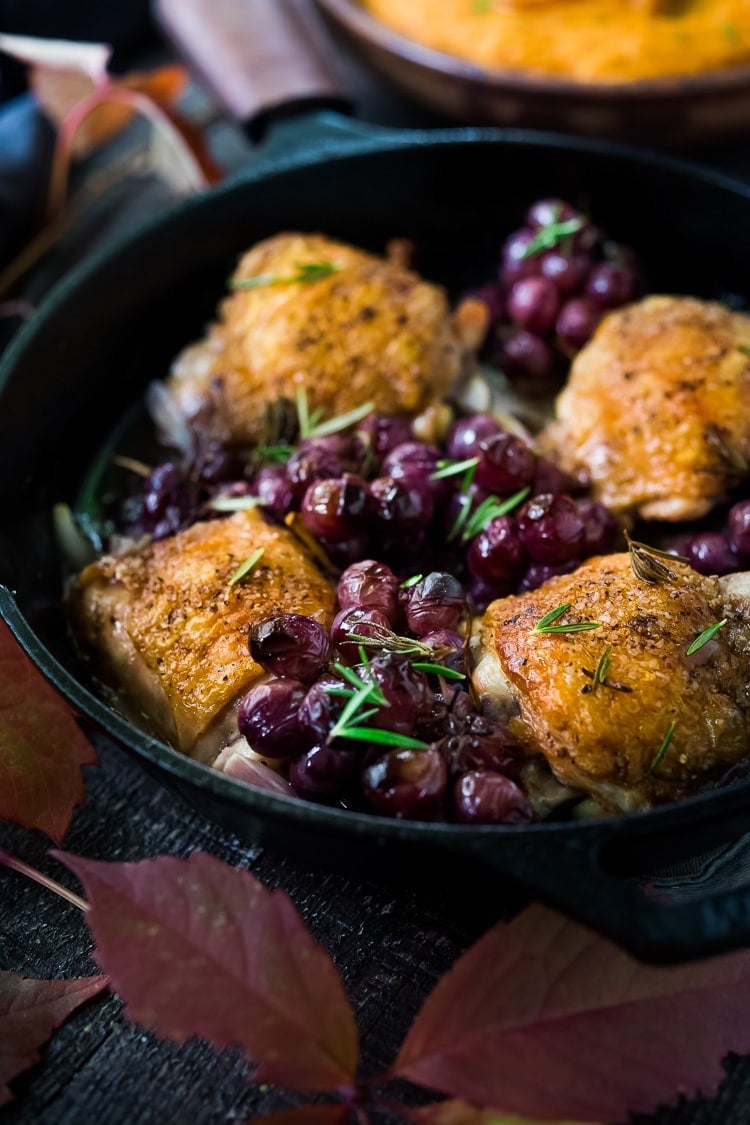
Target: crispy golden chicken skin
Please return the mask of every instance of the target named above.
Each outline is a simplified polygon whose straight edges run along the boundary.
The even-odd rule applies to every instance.
[[[589,474],[595,497],[616,511],[632,511],[647,519],[679,520],[703,517],[748,470],[750,451],[750,316],[733,313],[721,305],[684,297],[654,296],[608,315],[573,364],[569,381],[557,400],[557,419],[542,436],[541,444],[568,472]]]
[[[476,301],[468,316],[451,316],[445,292],[400,264],[319,235],[283,233],[258,244],[242,257],[233,280],[259,278],[258,287],[236,290],[221,303],[219,321],[211,326],[208,337],[187,349],[176,360],[167,386],[189,424],[223,443],[246,445],[264,440],[264,409],[282,396],[294,401],[298,388],[305,388],[311,409],[321,408],[326,416],[342,414],[371,401],[377,411],[417,415],[444,396],[461,373],[465,353],[478,346],[486,328],[486,310]],[[324,266],[315,280],[294,280],[305,267]]]
[[[750,689],[746,670],[750,643],[750,575],[734,575],[727,579],[705,578],[679,562],[669,563],[677,581],[652,584],[635,577],[627,553],[591,559],[572,574],[551,579],[536,591],[491,603],[481,625],[474,685],[489,712],[510,717],[510,727],[529,754],[543,754],[560,783],[592,795],[602,810],[632,809],[679,798],[748,755],[750,748]],[[571,607],[555,624],[594,621],[600,626],[589,631],[538,633],[533,629],[544,615],[567,602]],[[726,618],[729,623],[691,657],[686,654],[692,642],[709,626]],[[593,678],[608,647],[610,662],[605,681],[594,686]],[[674,733],[660,761],[656,759],[674,721]]]
[[[73,620],[79,634],[95,654],[104,673],[168,740],[192,755],[210,761],[232,730],[235,703],[263,671],[248,653],[248,627],[279,612],[303,613],[328,626],[333,618],[335,591],[290,532],[270,524],[254,509],[197,525],[120,558],[105,557],[83,569],[69,597]],[[246,578],[229,585],[240,564],[261,547],[265,552]]]

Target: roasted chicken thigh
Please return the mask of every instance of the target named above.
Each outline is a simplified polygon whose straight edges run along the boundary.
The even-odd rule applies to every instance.
[[[198,523],[175,535],[118,558],[105,556],[82,571],[69,596],[74,625],[106,677],[123,690],[126,698],[162,734],[182,750],[210,762],[224,743],[234,737],[235,704],[263,671],[248,653],[248,627],[278,612],[304,613],[329,626],[334,612],[335,590],[290,531],[268,523],[254,508],[220,519]],[[263,553],[246,577],[232,581],[240,565],[262,548]]]
[[[589,476],[594,496],[616,512],[632,511],[645,519],[684,520],[703,517],[748,471],[750,460],[750,316],[732,312],[720,304],[683,297],[653,296],[608,315],[572,365],[570,379],[557,400],[557,419],[541,437],[542,446],[569,472]]]
[[[265,440],[264,421],[268,406],[283,397],[293,402],[299,389],[305,390],[310,407],[330,416],[346,413],[371,401],[377,411],[416,416],[445,396],[462,372],[466,356],[482,342],[487,318],[484,306],[475,301],[453,316],[444,291],[402,265],[319,235],[285,233],[259,243],[242,257],[231,282],[235,289],[221,304],[219,317],[205,339],[187,348],[175,361],[167,386],[175,404],[193,429],[225,444],[248,445]]]
[[[488,609],[478,634],[474,686],[489,713],[510,719],[510,728],[529,756],[543,755],[559,783],[590,795],[604,812],[640,808],[686,795],[747,756],[750,745],[750,684],[746,673],[750,643],[750,575],[740,574],[721,579],[702,576],[678,561],[667,563],[674,580],[651,583],[635,576],[628,553],[592,558],[572,574],[554,578],[533,592],[496,601]],[[690,656],[687,649],[707,628],[726,619],[726,624]],[[550,632],[535,631],[543,616],[566,604]],[[569,632],[565,627],[585,621],[598,626]]]

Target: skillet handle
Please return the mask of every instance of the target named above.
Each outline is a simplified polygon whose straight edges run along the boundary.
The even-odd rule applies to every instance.
[[[647,855],[650,837],[647,829],[636,835],[607,826],[582,824],[575,826],[541,826],[533,831],[481,837],[478,831],[471,833],[474,858],[570,916],[617,942],[643,961],[676,962],[709,956],[750,945],[750,839],[737,832],[730,859],[739,872],[740,885],[721,890],[698,889],[694,881],[687,896],[676,887],[673,894],[662,882],[658,887],[618,874],[616,854],[627,856],[632,849]],[[661,844],[654,839],[651,855],[658,858]],[[695,840],[705,826],[695,824]]]
[[[306,0],[155,0],[154,11],[162,28],[192,69],[204,82],[221,106],[254,137],[258,137],[272,118],[293,113],[303,108],[334,108],[346,111],[351,107],[338,76],[326,34]]]

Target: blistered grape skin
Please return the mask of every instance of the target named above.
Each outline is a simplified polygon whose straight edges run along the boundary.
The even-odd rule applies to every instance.
[[[519,512],[517,522],[520,540],[534,563],[550,564],[554,566],[568,562],[571,558],[580,556],[585,544],[586,528],[575,501],[564,495],[543,494],[528,501]]]
[[[520,572],[526,561],[526,554],[520,540],[515,521],[508,517],[495,517],[472,542],[467,557],[467,564],[472,575],[492,585],[503,585],[512,581]]]
[[[750,558],[750,500],[744,500],[735,504],[729,511],[727,525],[727,534],[730,545],[744,559]]]
[[[309,682],[317,677],[330,658],[330,640],[326,631],[314,618],[297,614],[278,614],[250,628],[249,647],[251,656],[269,674]]]
[[[553,282],[543,277],[531,277],[522,279],[515,283],[508,298],[508,312],[514,322],[529,331],[544,336],[553,330],[560,307],[560,294]]]
[[[425,531],[433,516],[434,500],[425,478],[405,478],[397,480],[392,477],[379,477],[372,481],[370,487],[373,514],[376,522],[376,538],[382,533],[385,538],[385,544],[390,545],[395,541],[411,541],[414,546],[419,546]]]
[[[300,681],[287,679],[274,679],[255,685],[244,697],[239,707],[237,721],[240,734],[244,736],[252,749],[261,756],[276,759],[293,757],[303,748],[305,740],[297,720],[297,712],[308,688]]]
[[[735,572],[740,569],[740,561],[737,555],[733,552],[729,542],[724,532],[700,532],[692,538],[688,555],[692,567],[700,573],[708,576],[713,575],[726,575]]]
[[[381,707],[371,721],[372,726],[410,736],[421,717],[429,714],[433,697],[427,676],[413,667],[413,661],[404,656],[392,653],[373,656],[366,671],[367,678],[374,677],[389,706]]]
[[[389,567],[383,563],[370,559],[364,559],[353,564],[344,571],[339,580],[337,594],[340,610],[359,605],[379,610],[394,624],[400,616],[399,581]]]
[[[313,746],[291,762],[289,770],[289,781],[295,792],[300,796],[312,800],[322,800],[340,798],[349,790],[356,776],[357,766],[357,756],[348,750],[335,748],[324,743]]]
[[[475,457],[479,450],[479,444],[484,439],[493,437],[503,432],[503,427],[491,414],[477,414],[464,418],[458,419],[452,426],[448,436],[447,447],[448,458],[457,461],[462,461]]]
[[[401,445],[413,441],[413,433],[410,419],[400,415],[392,415],[370,414],[358,426],[358,430],[365,435],[369,442],[371,451],[378,462],[385,457],[394,449]]]
[[[344,473],[340,478],[320,480],[312,484],[305,493],[301,508],[302,517],[309,530],[318,537],[335,542],[343,541],[360,531],[369,512],[369,488],[366,482],[354,474]]]
[[[508,377],[526,378],[540,380],[547,379],[555,370],[555,355],[549,343],[538,335],[523,329],[518,329],[511,332],[503,339],[497,357],[497,364]]]
[[[457,782],[453,793],[455,814],[459,823],[478,825],[507,824],[528,824],[533,818],[532,807],[527,797],[514,781],[500,773],[483,770],[473,770],[463,775]]]
[[[317,481],[336,478],[341,475],[345,467],[340,457],[330,451],[327,447],[309,443],[294,452],[288,460],[285,471],[288,484],[295,500],[300,502],[308,488]]]
[[[259,497],[271,512],[281,519],[292,509],[294,502],[293,494],[287,478],[285,467],[278,465],[270,465],[262,468],[256,473],[251,483],[253,493]]]
[[[540,254],[527,255],[527,251],[535,237],[535,232],[529,229],[520,229],[511,234],[505,241],[501,250],[500,278],[508,287],[523,278],[539,275],[540,270]]]
[[[353,606],[342,610],[335,616],[331,629],[331,641],[338,649],[342,660],[355,663],[358,658],[358,646],[360,642],[351,640],[348,634],[353,633],[370,638],[382,638],[383,632],[390,630],[390,621],[379,609],[361,606]]]
[[[442,814],[447,781],[447,769],[441,756],[435,748],[426,750],[394,749],[364,770],[362,778],[363,793],[374,810],[382,815],[399,819],[421,819],[432,820]]]
[[[586,296],[600,308],[608,310],[620,307],[633,300],[637,291],[637,280],[634,272],[626,267],[608,262],[604,262],[594,267],[587,281],[585,289]]]
[[[535,477],[537,461],[536,455],[522,439],[512,434],[503,433],[483,440],[479,444],[479,461],[477,465],[475,479],[477,485],[498,496],[506,496],[516,492],[530,485]]]
[[[455,630],[465,610],[466,602],[462,585],[453,575],[443,572],[431,572],[418,583],[409,589],[406,610],[407,623],[410,630],[419,635],[439,629]]]
[[[585,297],[577,297],[569,300],[562,307],[556,323],[556,329],[557,337],[561,347],[569,353],[575,353],[585,346],[593,335],[602,317],[602,312],[591,300]]]
[[[340,689],[346,687],[344,681],[331,674],[325,674],[310,686],[300,705],[298,713],[298,723],[302,731],[315,743],[324,743],[342,711],[346,700],[329,692],[329,688]]]

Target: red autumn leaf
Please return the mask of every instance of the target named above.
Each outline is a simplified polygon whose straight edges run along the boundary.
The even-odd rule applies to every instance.
[[[544,1123],[491,1109],[478,1109],[461,1100],[451,1100],[437,1103],[416,1109],[406,1110],[409,1120],[420,1125],[544,1125]],[[554,1125],[580,1125],[580,1123],[559,1121]]]
[[[730,1051],[750,1051],[750,954],[744,952],[685,967],[658,968],[641,965],[614,945],[538,905],[482,937],[440,981],[414,1021],[391,1073],[470,1102],[548,1121],[568,1117],[589,1121],[615,1121],[675,1099],[677,1092],[713,1094],[722,1078],[721,1059]]]
[[[163,857],[136,863],[101,863],[62,853],[56,853],[81,878],[91,907],[85,916],[97,943],[96,957],[126,1003],[128,1017],[179,1043],[196,1034],[219,1048],[238,1043],[259,1066],[258,1080],[309,1090],[348,1088],[354,1080],[358,1055],[357,1028],[338,973],[326,952],[314,941],[285,892],[267,890],[249,871],[232,867],[207,854],[195,851],[187,860]]]
[[[0,1106],[10,1101],[13,1096],[7,1083],[40,1059],[39,1050],[48,1040],[53,1029],[60,1025],[74,1010],[107,986],[107,978],[103,976],[66,980],[43,980],[27,979],[17,973],[0,971]]]
[[[283,1109],[262,1117],[252,1118],[247,1125],[345,1125],[349,1120],[350,1109],[348,1105],[344,1103],[304,1106],[288,1109]]]
[[[95,751],[80,729],[67,705],[42,676],[22,651],[6,625],[0,622],[0,818],[17,822],[29,828],[41,829],[57,842],[61,841],[70,822],[73,808],[85,799],[80,766],[97,762]]]

